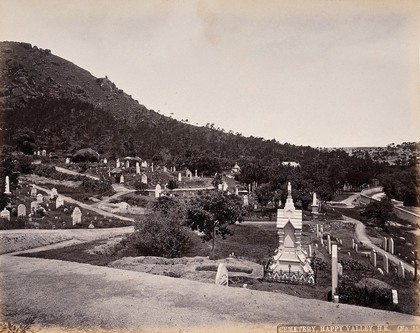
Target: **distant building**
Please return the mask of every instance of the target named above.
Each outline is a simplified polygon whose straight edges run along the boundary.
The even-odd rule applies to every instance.
[[[282,162],[282,165],[285,166],[294,167],[292,168],[300,167],[300,163],[298,162],[294,162],[288,161],[290,162]]]

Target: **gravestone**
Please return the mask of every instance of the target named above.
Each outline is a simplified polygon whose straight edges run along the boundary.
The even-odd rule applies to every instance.
[[[136,174],[140,174],[140,166],[139,162],[136,162]]]
[[[324,241],[322,236],[320,239],[321,246],[324,246]]]
[[[35,198],[37,195],[37,189],[33,187],[31,188],[31,192],[30,196]]]
[[[235,187],[235,195],[239,195],[239,191],[237,187]]]
[[[179,171],[178,176],[178,182],[181,182],[182,180],[182,175]]]
[[[11,194],[10,189],[10,183],[9,176],[6,176],[5,179],[5,189],[4,193],[7,194]]]
[[[330,235],[327,235],[327,239],[328,253],[331,254],[332,252],[331,244],[331,240]]]
[[[385,273],[389,273],[389,265],[388,256],[385,254],[383,254],[383,270]]]
[[[312,247],[310,243],[308,246],[308,256],[311,257],[312,257]]]
[[[354,246],[355,252],[358,252],[358,244],[355,244],[355,248]]]
[[[5,208],[0,212],[0,217],[8,220],[9,222],[10,220],[10,211]]]
[[[37,194],[36,199],[37,197],[37,203],[42,203],[43,201],[43,195],[41,194]]]
[[[36,213],[36,211],[38,207],[38,202],[36,201],[32,201],[30,205],[30,209],[32,214]]]
[[[222,185],[222,189],[223,191],[227,191],[228,187],[227,183],[224,181],[223,181]]]
[[[393,303],[394,305],[398,304],[398,294],[397,290],[394,290],[393,288],[392,293],[392,297]]]
[[[70,164],[70,159],[68,156],[65,160],[65,164]]]
[[[335,244],[333,244],[331,249],[332,253],[332,295],[335,295],[337,286],[338,286],[338,264],[337,245]]]
[[[334,295],[333,299],[333,303],[339,303],[339,296],[338,295]]]
[[[39,149],[37,152],[37,156],[41,156],[41,151]]]
[[[152,163],[151,167],[151,171],[154,172],[154,164]]]
[[[188,168],[186,171],[186,178],[187,176],[190,180],[192,177],[192,173]]]
[[[50,198],[53,199],[57,196],[58,196],[58,193],[56,188],[55,187],[51,189]]]
[[[388,241],[387,237],[383,237],[383,248],[386,252],[387,251],[387,247]]]
[[[94,223],[90,223],[88,227],[88,229],[94,229],[95,228],[93,224]]]
[[[312,211],[310,211],[314,214],[318,214],[318,206],[316,194],[314,191],[313,196],[313,201],[311,207]]]
[[[79,208],[80,207],[75,207],[71,216],[72,216],[72,224],[75,225],[82,222],[82,214]]]
[[[58,196],[56,200],[56,209],[57,209],[65,204],[64,203],[63,197],[59,196]]]
[[[19,204],[17,210],[17,215],[18,217],[22,217],[26,216],[26,206],[23,204]]]
[[[161,194],[162,191],[161,186],[160,184],[157,184],[155,188],[155,198],[159,198]]]
[[[266,278],[278,282],[298,282],[304,284],[314,284],[314,274],[309,261],[302,249],[301,243],[302,231],[302,211],[295,208],[292,195],[291,185],[289,181],[288,186],[288,196],[284,208],[277,210],[277,225],[279,240],[279,245],[267,269]]]
[[[142,161],[141,163],[141,167],[145,168],[149,167],[148,166],[146,161]]]
[[[249,195],[244,195],[243,200],[243,206],[248,206],[249,205],[248,196]]]
[[[117,158],[116,164],[116,168],[120,168],[121,166],[120,160],[118,159]]]
[[[130,167],[130,161],[128,160],[126,160],[125,167],[128,168]]]
[[[228,271],[226,265],[227,264],[221,263],[218,265],[218,269],[216,275],[215,281],[216,285],[228,286]]]
[[[107,164],[108,163],[107,158],[104,158],[103,161],[104,164]]]
[[[319,224],[316,224],[316,238],[319,238],[320,235]]]
[[[377,267],[377,254],[375,250],[373,253],[373,263],[372,263],[374,267]]]
[[[356,248],[355,247],[355,241],[356,240],[352,239],[352,249]]]
[[[218,184],[218,190],[221,190],[219,191],[223,190],[223,185],[222,184]]]
[[[146,174],[143,174],[141,177],[141,182],[145,184],[149,183],[148,182],[148,179]]]
[[[167,167],[165,165],[163,168],[164,173],[165,172],[167,172]]]
[[[47,154],[45,149],[43,150],[42,150],[41,154],[42,156],[46,156]]]
[[[195,178],[198,178],[197,171],[197,169],[195,169]]]
[[[125,179],[124,181],[124,175],[120,175],[120,183],[124,183]]]
[[[376,252],[372,247],[370,255],[370,262],[373,266],[373,259],[374,255],[372,255]]]
[[[402,261],[400,261],[398,265],[398,276],[404,278],[405,278],[405,271],[404,266]]]
[[[388,252],[392,254],[394,254],[394,242],[393,238],[389,238],[388,248]]]
[[[341,263],[338,263],[337,266],[337,270],[338,276],[342,276],[343,272],[343,267]]]

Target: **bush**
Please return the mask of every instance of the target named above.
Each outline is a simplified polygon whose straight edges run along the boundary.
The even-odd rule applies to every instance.
[[[160,211],[155,210],[144,216],[141,221],[136,224],[136,232],[128,239],[139,255],[152,256],[162,256],[168,258],[180,257],[184,250],[188,247],[190,238],[190,231],[183,224],[183,219],[177,211],[172,211],[164,213]]]
[[[346,260],[342,260],[338,261],[340,262],[342,266],[344,271],[365,271],[370,269],[371,268],[367,266],[360,263],[359,261],[351,259],[347,259]]]
[[[97,180],[87,177],[86,176],[83,180],[81,185],[83,189],[89,192],[92,192],[102,194],[111,190],[112,189],[112,185],[110,181],[104,178],[99,179],[101,180]]]
[[[391,289],[381,288],[376,287],[370,288],[357,285],[357,280],[355,277],[345,276],[343,275],[339,281],[338,286],[336,292],[339,295],[341,303],[351,304],[370,307],[375,308],[386,309],[390,309],[393,307],[392,300],[392,293]]]

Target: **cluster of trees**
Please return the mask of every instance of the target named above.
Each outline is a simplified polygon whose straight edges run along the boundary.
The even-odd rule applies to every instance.
[[[220,191],[205,191],[201,192],[187,203],[182,202],[170,197],[161,197],[152,206],[150,212],[142,217],[136,224],[136,233],[130,237],[130,242],[137,251],[137,253],[142,255],[161,256],[172,258],[181,256],[183,252],[189,247],[189,242],[192,235],[192,231],[198,231],[201,235],[203,242],[212,240],[211,258],[215,258],[214,247],[215,238],[219,236],[223,239],[232,233],[228,226],[238,221],[242,221],[244,212],[240,198],[234,195],[229,196]]]

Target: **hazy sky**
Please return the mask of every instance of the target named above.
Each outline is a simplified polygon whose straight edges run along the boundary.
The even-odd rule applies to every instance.
[[[108,76],[115,84],[147,107],[179,120],[188,119],[191,124],[213,123],[218,127],[233,131],[299,145],[322,146],[371,146],[420,140],[420,123],[418,91],[419,70],[418,65],[419,38],[418,1],[347,1],[343,0],[307,1],[233,1],[223,0],[183,1],[27,0],[0,0],[0,40],[25,41],[51,51],[100,77]]]

